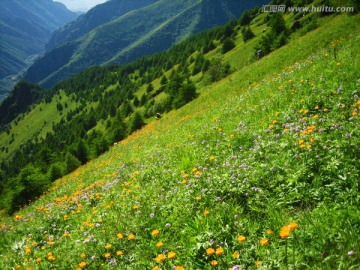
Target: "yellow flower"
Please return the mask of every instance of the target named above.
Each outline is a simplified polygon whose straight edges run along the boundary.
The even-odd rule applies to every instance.
[[[314,138],[310,138],[310,142],[313,143],[315,142],[315,139]]]
[[[199,197],[198,195],[195,199],[197,200],[195,201],[200,201],[201,199],[200,195]]]
[[[212,161],[216,160],[215,159],[215,157],[214,156],[210,156],[209,160]]]
[[[30,248],[26,248],[25,251],[26,254],[31,254],[31,249]]]
[[[172,251],[171,250],[168,254],[168,258],[171,259],[175,258],[176,257],[176,253]]]
[[[123,255],[123,251],[119,250],[116,252],[117,257],[118,256],[119,256]]]
[[[118,239],[123,239],[123,235],[120,233],[118,233],[117,236]]]
[[[204,212],[204,216],[205,216],[209,215],[209,211],[205,209]]]
[[[87,264],[86,262],[81,262],[79,265],[80,268],[85,268]]]
[[[302,139],[300,139],[298,143],[300,144],[300,145],[304,143],[304,140]]]
[[[215,267],[216,266],[218,265],[218,261],[216,260],[212,260],[210,264]]]
[[[162,270],[158,267],[153,267],[152,270]]]
[[[255,263],[256,266],[261,266],[262,265],[262,261],[257,260]]]
[[[106,258],[108,258],[112,255],[110,253],[106,253],[104,256]]]
[[[135,235],[131,233],[130,235],[129,233],[128,240],[134,240],[135,239]]]
[[[152,235],[155,236],[159,235],[160,231],[159,233],[159,230],[155,229],[152,231]]]
[[[223,255],[224,251],[223,248],[220,247],[216,249],[216,254],[219,255]]]
[[[290,230],[294,230],[294,229],[298,228],[298,224],[295,222],[290,222],[289,226]]]
[[[232,255],[233,258],[235,259],[239,258],[239,254],[236,250]]]
[[[241,236],[237,236],[239,237],[237,238],[239,242],[245,242],[246,241],[246,237],[243,235],[239,235]]]
[[[173,269],[176,270],[184,270],[186,269],[182,266],[177,266]]]
[[[214,249],[210,247],[211,248],[206,249],[206,255],[211,256],[215,253],[215,250]]]
[[[164,254],[161,254],[157,255],[157,256],[155,260],[157,261],[155,262],[162,263],[165,259],[165,255]]]
[[[112,247],[112,245],[110,244],[106,244],[105,248],[107,249],[111,249]]]
[[[287,238],[290,234],[290,230],[289,226],[286,226],[282,227],[282,228],[279,235],[280,235],[282,239],[283,239]]]
[[[272,234],[272,230],[270,229],[269,229],[265,232],[269,235]]]
[[[260,240],[261,247],[262,246],[266,246],[268,243],[268,239],[264,238]]]
[[[157,247],[159,248],[163,246],[163,242],[159,241],[161,242],[157,242],[156,244],[156,248]]]
[[[84,254],[83,252],[80,256],[81,258],[85,258],[86,256],[85,252]]]
[[[40,257],[36,259],[37,264],[38,263],[41,262],[42,259]]]

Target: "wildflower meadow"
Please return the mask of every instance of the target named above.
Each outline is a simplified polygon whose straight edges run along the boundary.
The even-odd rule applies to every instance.
[[[281,61],[285,50],[298,50],[292,43],[217,83],[203,87],[198,98],[181,108],[164,115],[115,145],[106,153],[55,182],[50,190],[28,206],[8,218],[3,212],[0,217],[0,269],[162,269],[223,269],[360,269],[360,248],[358,238],[360,234],[359,196],[360,146],[360,75],[359,32],[335,34],[331,42],[285,66]],[[272,68],[258,80],[253,80],[250,75],[257,72],[262,63]],[[317,39],[315,34],[302,41],[310,43]],[[350,20],[360,21],[358,15]]]

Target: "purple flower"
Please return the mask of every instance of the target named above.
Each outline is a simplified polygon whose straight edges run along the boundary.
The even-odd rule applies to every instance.
[[[237,264],[236,266],[234,266],[233,265],[232,270],[240,270],[240,268]]]
[[[152,213],[150,214],[150,218],[154,218],[154,215],[156,214]]]
[[[321,255],[324,259],[326,257],[326,253],[324,252],[323,251]]]
[[[346,135],[347,138],[350,138],[351,136],[350,132],[349,134],[348,132]]]
[[[113,259],[108,263],[111,265],[116,265],[116,261],[117,260]]]

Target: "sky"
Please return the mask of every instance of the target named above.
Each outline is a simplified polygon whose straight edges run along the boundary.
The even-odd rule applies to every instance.
[[[66,5],[69,10],[76,11],[81,11],[85,12],[87,11],[94,6],[98,4],[106,2],[108,0],[55,0],[53,1],[60,2]]]

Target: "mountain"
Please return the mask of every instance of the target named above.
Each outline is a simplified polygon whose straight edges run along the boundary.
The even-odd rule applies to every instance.
[[[26,73],[24,79],[41,84],[45,87],[49,87],[62,80],[90,66],[118,63],[124,64],[132,61],[142,56],[149,55],[169,48],[180,41],[193,34],[237,18],[241,15],[244,10],[259,5],[266,4],[268,0],[258,0],[245,2],[234,0],[168,0],[148,1],[112,0],[94,8],[84,15],[79,17],[76,21],[65,26],[54,34],[47,47],[52,49],[30,67]],[[110,10],[109,15],[103,15]]]
[[[44,47],[51,36],[52,32],[67,23],[76,18],[77,14],[70,11],[62,4],[51,0],[8,0],[0,2],[0,56],[1,60],[0,67],[0,80],[8,76],[15,75],[24,68],[28,67],[32,60],[32,56],[44,52]]]

